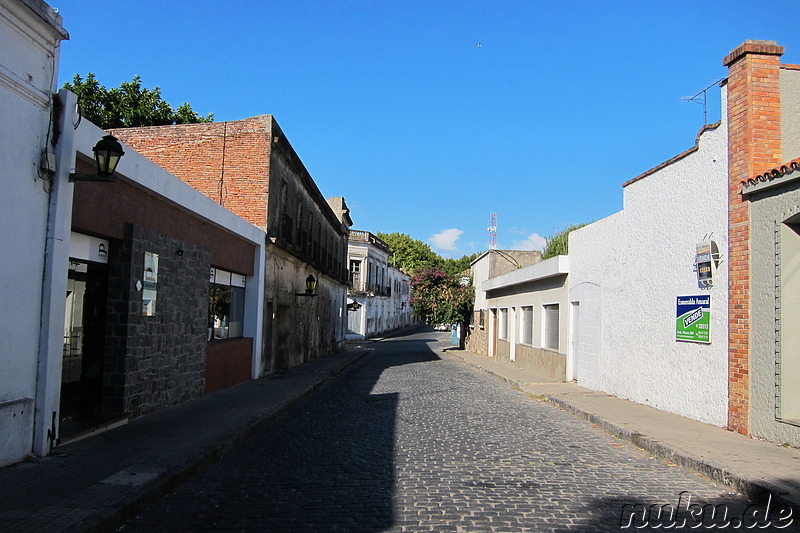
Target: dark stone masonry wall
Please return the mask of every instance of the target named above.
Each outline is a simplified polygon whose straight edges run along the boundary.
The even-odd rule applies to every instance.
[[[208,249],[129,223],[125,241],[111,248],[109,260],[109,295],[104,383],[105,411],[129,413],[131,417],[138,417],[200,396],[204,393],[208,300],[208,285],[211,254]],[[142,316],[142,291],[137,289],[136,283],[143,280],[145,251],[158,254],[158,290],[155,316]]]

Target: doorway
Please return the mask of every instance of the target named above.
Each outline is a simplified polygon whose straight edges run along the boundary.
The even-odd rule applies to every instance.
[[[103,406],[103,379],[106,326],[108,270],[106,265],[71,259],[69,264],[67,288],[60,405],[60,438],[69,437],[101,424]]]

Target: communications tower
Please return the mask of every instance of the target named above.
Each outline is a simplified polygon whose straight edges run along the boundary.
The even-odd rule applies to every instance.
[[[490,224],[488,228],[489,236],[489,249],[492,250],[497,249],[497,245],[496,232],[497,228],[496,219],[496,213],[490,213]]]

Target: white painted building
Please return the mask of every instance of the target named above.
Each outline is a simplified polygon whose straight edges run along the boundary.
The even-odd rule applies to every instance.
[[[5,314],[0,337],[0,466],[16,462],[31,454],[45,455],[61,441],[65,428],[79,416],[64,416],[68,410],[95,424],[98,417],[115,416],[118,423],[231,384],[259,376],[263,354],[265,231],[243,220],[128,147],[111,182],[72,181],[76,174],[94,175],[93,147],[107,133],[78,115],[76,96],[65,89],[56,94],[59,41],[67,37],[59,15],[39,0],[7,0],[0,4],[0,154],[6,176],[0,202],[1,227],[14,230],[0,232],[0,254],[5,260],[0,271],[0,298],[15,309]],[[206,337],[210,284],[237,294],[236,317],[229,313],[228,341],[213,350]],[[164,380],[132,373],[152,370],[147,364],[157,358],[171,368]],[[86,297],[92,292],[93,344],[87,344]],[[133,253],[133,233],[155,253]],[[192,365],[191,372],[175,372],[175,356]],[[144,264],[161,254],[153,263],[160,276],[148,278]],[[230,346],[236,350],[237,375],[230,376]],[[89,411],[82,408],[89,386],[96,393]],[[191,373],[191,391],[180,378]],[[212,355],[224,361],[212,367],[209,362]],[[242,265],[241,270],[227,270],[235,261]],[[180,321],[184,314],[192,314],[192,323]],[[143,320],[150,320],[147,328],[135,326]],[[183,305],[189,299],[195,307]]]
[[[564,381],[567,374],[567,355],[569,344],[569,312],[567,279],[569,272],[569,256],[557,256],[483,281],[476,292],[488,310],[488,318],[483,326],[487,331],[487,352],[490,357],[513,364],[516,368],[530,372],[534,379],[541,380]]]
[[[348,246],[348,261],[350,273],[350,288],[348,292],[348,339],[363,339],[411,326],[415,321],[410,303],[410,277],[389,263],[390,250],[387,244],[373,234],[367,231],[351,230]]]
[[[0,465],[16,461],[31,453],[35,409],[47,408],[39,402],[45,383],[37,379],[40,372],[40,350],[47,350],[47,338],[41,339],[39,325],[48,303],[42,289],[51,183],[51,170],[55,168],[53,141],[56,134],[52,127],[53,95],[56,88],[60,41],[68,38],[60,16],[43,2],[34,0],[0,2],[0,158],[3,168],[3,192],[0,197],[0,256],[4,259],[0,274],[0,300],[6,304],[0,334]],[[46,435],[50,420],[39,420],[47,423],[47,428],[40,428]]]
[[[727,425],[728,359],[728,275],[725,254],[728,244],[727,179],[728,165],[726,88],[722,86],[723,116],[719,124],[704,127],[698,135],[695,147],[627,182],[623,187],[624,210],[572,232],[569,237],[570,276],[569,291],[572,369],[577,384],[718,426]],[[694,297],[710,297],[709,343],[678,340],[678,298],[685,297],[684,304]],[[723,254],[720,268],[712,267],[712,286],[708,287],[699,281],[696,263],[698,245],[712,240]]]
[[[483,283],[490,279],[536,263],[542,260],[542,252],[535,250],[503,250],[491,249],[482,253],[471,262],[469,272],[475,291],[475,298],[473,306],[473,314],[465,340],[466,349],[476,354],[486,356],[490,354],[489,350],[488,323],[489,310],[486,293],[483,289]]]

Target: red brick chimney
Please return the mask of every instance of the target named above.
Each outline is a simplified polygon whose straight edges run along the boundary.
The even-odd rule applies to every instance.
[[[722,62],[728,69],[729,173],[729,347],[729,383],[728,428],[747,435],[749,429],[750,369],[749,363],[750,315],[750,218],[749,201],[741,197],[742,182],[755,174],[781,164],[781,120],[779,74],[780,58],[784,50],[773,41],[748,40],[732,51]]]

